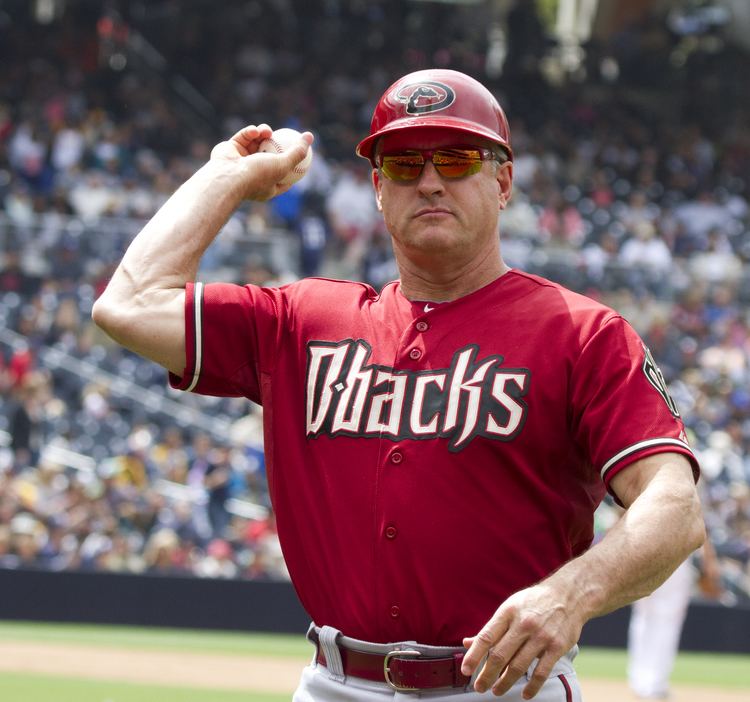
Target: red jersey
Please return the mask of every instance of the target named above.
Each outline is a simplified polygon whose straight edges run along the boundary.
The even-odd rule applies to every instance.
[[[286,563],[303,606],[317,624],[334,626],[350,637],[377,642],[412,640],[435,645],[460,645],[462,637],[476,633],[509,595],[538,581],[589,547],[593,536],[593,514],[613,476],[629,464],[654,453],[672,451],[686,455],[698,469],[661,374],[635,331],[613,310],[541,278],[513,270],[477,292],[448,303],[409,302],[392,282],[379,294],[366,284],[310,278],[278,289],[222,284],[188,284],[186,297],[187,365],[182,378],[170,376],[174,387],[207,394],[245,397],[262,404],[269,487]]]

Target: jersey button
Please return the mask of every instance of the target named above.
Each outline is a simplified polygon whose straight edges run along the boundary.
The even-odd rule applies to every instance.
[[[420,332],[424,332],[428,330],[430,325],[426,322],[424,321],[420,321],[416,323],[416,329]]]
[[[395,539],[395,538],[397,534],[397,528],[394,526],[388,526],[385,531],[385,534],[388,539]]]
[[[403,454],[397,451],[395,451],[391,454],[390,459],[392,463],[397,464],[401,463],[403,460]]]
[[[419,349],[415,348],[410,351],[409,355],[411,359],[416,360],[420,358],[422,354],[422,353]]]
[[[395,619],[399,617],[400,615],[400,609],[397,605],[393,605],[390,609],[390,613],[391,617]]]

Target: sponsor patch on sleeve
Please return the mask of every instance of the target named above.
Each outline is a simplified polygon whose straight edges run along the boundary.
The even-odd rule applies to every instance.
[[[649,382],[661,396],[667,405],[671,413],[674,417],[679,418],[680,414],[675,402],[668,391],[666,382],[649,349],[644,344],[644,361],[642,369]]]

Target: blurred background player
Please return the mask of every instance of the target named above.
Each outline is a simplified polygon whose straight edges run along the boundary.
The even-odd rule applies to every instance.
[[[701,547],[699,560],[688,559],[680,565],[670,577],[650,595],[633,603],[628,631],[628,658],[627,677],[630,688],[640,699],[667,699],[670,693],[670,679],[679,647],[680,639],[689,604],[697,583],[700,594],[705,598],[717,599],[721,592],[721,581],[716,552],[709,539]]]

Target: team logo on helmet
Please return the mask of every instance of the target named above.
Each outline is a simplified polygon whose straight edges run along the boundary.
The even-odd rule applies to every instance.
[[[396,101],[406,104],[406,114],[417,115],[434,112],[445,109],[455,101],[455,93],[453,89],[444,83],[429,81],[416,82],[403,86],[396,91],[395,96]]]

